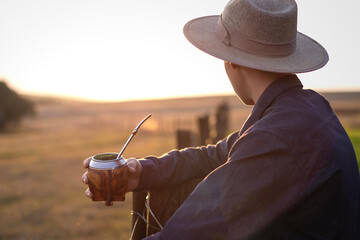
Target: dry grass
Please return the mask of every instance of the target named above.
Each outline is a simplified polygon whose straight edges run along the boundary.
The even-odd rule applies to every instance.
[[[84,196],[85,185],[81,183],[80,178],[83,172],[82,161],[85,157],[101,152],[115,151],[119,149],[124,141],[125,134],[108,131],[67,131],[63,132],[54,132],[50,135],[33,132],[19,133],[0,137],[1,152],[0,167],[3,171],[0,177],[0,210],[1,214],[0,223],[0,239],[64,239],[68,238],[107,239],[127,239],[130,235],[130,225],[131,195],[127,195],[127,200],[123,203],[116,203],[114,207],[105,207],[101,202],[93,203]],[[170,136],[161,136],[148,133],[139,134],[127,151],[128,156],[139,156],[171,149],[172,141]]]
[[[106,207],[100,202],[92,202],[84,196],[85,187],[80,180],[83,173],[82,160],[91,155],[102,152],[119,151],[129,135],[131,131],[119,130],[114,132],[108,124],[90,123],[90,127],[84,123],[84,116],[75,110],[81,106],[74,104],[61,103],[53,105],[40,105],[38,118],[27,120],[23,128],[15,133],[0,135],[0,168],[3,172],[0,176],[0,239],[122,239],[128,239],[130,235],[131,215],[131,194],[126,195],[127,200],[122,203],[117,203],[112,207]],[[157,134],[145,130],[138,134],[126,151],[126,156],[133,156],[138,157],[150,154],[159,154],[174,147],[174,138],[168,134]],[[133,128],[137,123],[137,117],[133,117]],[[67,112],[76,112],[75,116]],[[114,119],[114,122],[122,120]]]
[[[229,102],[231,110],[231,129],[240,128],[250,109],[242,106],[235,97],[218,97],[216,98],[181,99],[163,101],[156,101],[117,103],[93,103],[50,100],[41,100],[38,106],[38,117],[26,120],[23,124],[22,128],[14,133],[0,135],[0,206],[0,239],[128,239],[130,235],[131,215],[131,194],[127,194],[125,202],[117,203],[112,207],[106,207],[100,202],[93,202],[85,197],[84,192],[85,188],[80,179],[84,171],[82,164],[83,158],[102,152],[110,152],[119,151],[133,129],[142,118],[152,111],[153,116],[143,127],[126,150],[125,157],[142,157],[150,154],[159,155],[175,147],[175,141],[174,130],[178,128],[196,129],[196,117],[206,114],[213,115],[215,106],[224,100]]]

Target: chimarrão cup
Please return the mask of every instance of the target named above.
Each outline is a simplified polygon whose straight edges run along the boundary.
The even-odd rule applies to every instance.
[[[89,186],[90,190],[93,194],[92,201],[105,201],[107,206],[113,201],[125,201],[125,195],[128,182],[128,171],[127,164],[125,159],[121,157],[117,159],[118,153],[104,153],[93,156],[90,162],[88,172]]]

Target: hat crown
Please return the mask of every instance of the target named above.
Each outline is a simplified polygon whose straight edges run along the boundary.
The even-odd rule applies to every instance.
[[[226,6],[222,14],[222,19],[223,23],[228,30],[238,32],[250,39],[260,42],[267,43],[278,44],[290,42],[296,39],[297,29],[297,6],[295,1],[291,0],[231,0]]]

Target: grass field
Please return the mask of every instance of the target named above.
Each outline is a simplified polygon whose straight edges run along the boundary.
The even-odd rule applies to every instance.
[[[155,115],[145,124],[126,150],[125,157],[140,157],[151,154],[159,155],[175,147],[174,129],[181,127],[193,127],[195,121],[194,117],[208,113],[212,114],[214,105],[218,103],[224,98],[208,99],[199,98],[196,105],[193,101],[182,100],[166,101],[153,101],[121,104],[109,103],[105,104],[59,101],[42,101],[38,106],[38,117],[24,121],[23,126],[13,133],[0,134],[0,217],[0,239],[128,239],[130,235],[131,215],[131,194],[127,194],[125,202],[115,203],[113,207],[106,207],[100,202],[93,202],[85,197],[84,193],[86,186],[82,184],[81,177],[84,171],[82,161],[87,157],[98,153],[119,151],[133,129],[142,118],[148,114],[149,108]],[[231,99],[232,121],[232,129],[240,127],[250,108],[235,108]],[[354,146],[358,159],[360,155],[360,128],[352,127],[347,129]],[[169,108],[170,103],[174,108]]]
[[[347,132],[353,144],[353,145],[357,159],[359,168],[360,170],[360,129],[347,129]]]
[[[125,139],[125,134],[108,131],[95,132],[81,131],[69,131],[65,132],[55,132],[50,135],[31,132],[21,132],[0,137],[0,167],[3,171],[0,177],[0,211],[1,215],[0,222],[0,239],[86,239],[127,239],[130,235],[130,226],[131,194],[127,195],[127,200],[122,203],[117,203],[112,207],[106,207],[100,202],[92,202],[84,196],[85,185],[81,183],[80,178],[84,170],[82,166],[82,160],[96,153],[114,151],[119,150]],[[171,136],[161,136],[149,133],[139,133],[138,137],[127,150],[127,156],[140,156],[152,153],[159,153],[166,149],[170,149],[173,141]]]
[[[86,187],[81,181],[81,177],[84,171],[82,164],[83,159],[96,153],[120,151],[120,150],[133,129],[124,130],[115,123],[122,120],[112,119],[114,127],[109,126],[110,122],[102,122],[103,118],[108,118],[103,108],[99,107],[100,117],[96,117],[96,113],[90,111],[86,107],[92,109],[91,104],[70,103],[45,104],[40,105],[38,111],[38,117],[25,121],[22,128],[14,133],[0,134],[0,168],[2,172],[0,176],[0,239],[128,239],[130,235],[131,221],[131,194],[127,194],[125,202],[117,203],[112,207],[105,207],[102,202],[93,202],[84,195]],[[173,148],[175,140],[171,134],[157,134],[144,128],[137,135],[124,155],[138,157],[151,154],[160,154]],[[134,128],[142,117],[132,116],[133,121],[130,127]],[[84,119],[89,118],[88,114],[93,115],[91,122],[84,122]]]

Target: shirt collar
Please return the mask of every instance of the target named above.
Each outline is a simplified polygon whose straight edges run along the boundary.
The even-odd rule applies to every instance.
[[[244,124],[240,132],[240,136],[251,126],[258,120],[259,120],[265,111],[271,104],[275,99],[278,96],[285,91],[291,88],[296,87],[302,87],[301,83],[297,76],[293,74],[294,75],[287,75],[278,79],[269,85],[265,90],[258,100]]]

